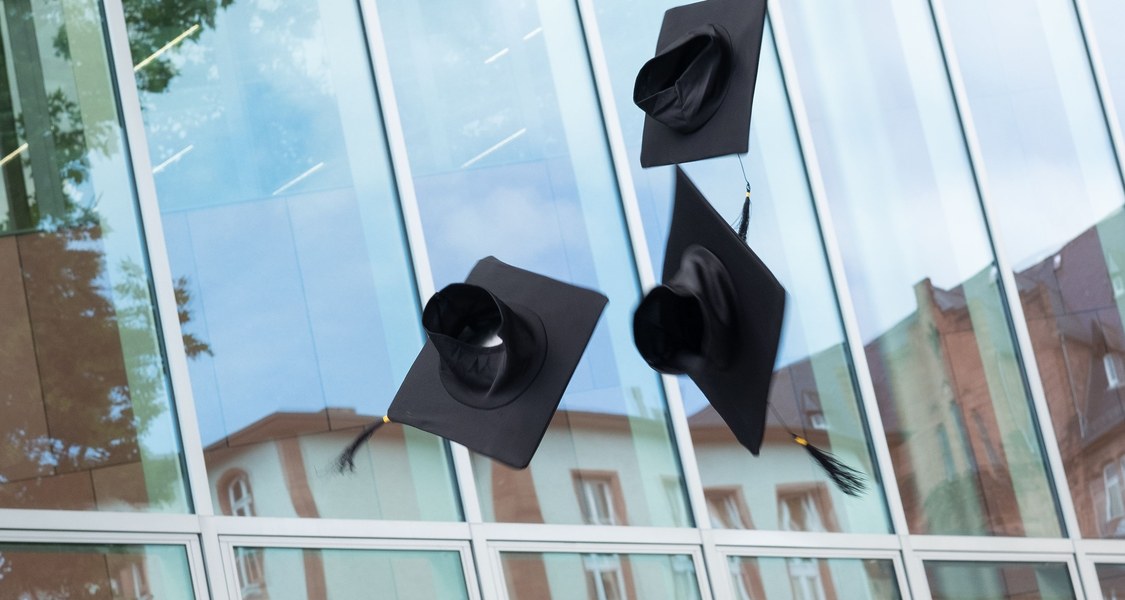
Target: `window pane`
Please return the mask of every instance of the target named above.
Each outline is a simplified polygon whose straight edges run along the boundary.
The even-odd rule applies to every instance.
[[[858,559],[775,558],[732,557],[728,561],[735,600],[823,600],[835,598],[862,600],[897,600],[901,598],[893,564],[890,560]]]
[[[1,543],[0,548],[0,587],[4,598],[20,599],[77,598],[189,600],[195,598],[186,550],[181,546],[129,545],[90,545]]]
[[[985,563],[929,561],[924,563],[933,600],[1061,600],[1076,598],[1066,565],[1061,563]]]
[[[1084,537],[1116,537],[1125,535],[1122,511],[1122,488],[1117,483],[1118,461],[1125,453],[1125,412],[1122,408],[1125,392],[1119,384],[1117,363],[1125,349],[1125,271],[1125,217],[1121,209],[1125,196],[1072,2],[1065,0],[991,0],[987,2],[957,0],[945,2],[988,176],[989,195],[1005,252],[1012,263],[1043,384]]]
[[[1113,105],[1108,108],[1115,111],[1119,123],[1125,123],[1125,39],[1119,33],[1125,26],[1125,4],[1116,0],[1085,0],[1085,4],[1089,18],[1087,22],[1092,37],[1096,38],[1096,43],[1092,49],[1098,54],[1107,77],[1108,90],[1113,98]]]
[[[748,155],[744,163],[753,188],[753,213],[747,238],[756,253],[766,262],[788,291],[786,319],[769,402],[789,426],[867,475],[869,491],[858,499],[839,492],[789,435],[775,413],[770,415],[760,456],[756,458],[743,448],[689,378],[679,378],[703,485],[708,495],[739,491],[743,519],[711,518],[719,527],[781,529],[775,494],[794,487],[822,490],[826,500],[824,519],[835,532],[888,532],[889,524],[861,413],[827,265],[773,42],[772,31],[767,27],[759,66]],[[638,0],[596,0],[598,24],[613,82],[613,90],[655,273],[661,273],[674,191],[672,167],[641,169],[639,159],[644,113],[632,103],[632,90],[638,69],[652,56],[664,9],[681,4],[676,0],[655,4]],[[738,158],[725,157],[683,166],[718,211],[735,221],[743,204],[744,184]]]
[[[3,0],[0,11],[0,283],[0,489],[0,508],[186,512],[190,510],[182,466],[182,454],[155,319],[149,274],[98,4],[95,0]]]
[[[1125,565],[1115,564],[1097,564],[1096,570],[1103,596],[1106,600],[1125,600]]]
[[[639,290],[575,6],[569,0],[538,0],[515,4],[500,0],[443,0],[423,4],[406,0],[389,0],[378,5],[436,287],[462,281],[476,260],[491,255],[517,266],[603,292],[611,299],[529,470],[514,471],[480,456],[473,459],[486,521],[588,523],[596,511],[587,510],[581,486],[571,485],[575,478],[593,471],[619,483],[614,490],[624,510],[614,513],[619,525],[686,526],[685,514],[666,492],[667,479],[681,480],[658,378],[635,351],[631,333],[632,311],[639,299]]]
[[[1058,536],[1061,530],[1047,472],[966,153],[927,3],[920,0],[830,3],[802,0],[785,6],[785,14],[815,144],[887,438],[911,532],[935,534]]]
[[[384,412],[422,343],[418,310],[358,8],[352,2],[287,0],[184,3],[173,0],[125,0],[131,45],[171,265],[184,302],[181,313],[194,395],[216,513],[234,515],[451,520],[460,518],[445,443],[411,428],[385,427],[359,455],[355,474],[333,474],[333,459],[361,428]]]
[[[506,587],[510,600],[537,600],[543,598],[556,598],[598,600],[621,600],[637,598],[648,600],[689,600],[701,598],[692,559],[689,555],[551,553],[515,552],[502,552],[501,559]]]
[[[454,551],[301,549],[293,548],[235,548],[234,553],[242,600],[298,598],[318,599],[329,598],[377,598],[389,600],[444,600],[469,599],[460,554]]]

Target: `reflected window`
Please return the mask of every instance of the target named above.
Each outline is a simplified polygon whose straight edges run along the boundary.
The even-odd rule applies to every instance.
[[[1023,600],[1027,599],[1048,600],[1071,600],[1075,598],[1075,593],[1067,565],[1062,563],[1016,562],[979,562],[925,561],[924,565],[933,600],[963,600],[967,598],[987,598],[991,600]]]
[[[242,600],[265,600],[269,598],[265,588],[265,577],[262,560],[262,550],[258,548],[235,548],[235,557],[241,592]]]
[[[1105,508],[1107,520],[1117,519],[1125,515],[1125,489],[1122,484],[1122,478],[1121,463],[1115,461],[1106,465],[1103,470],[1103,479],[1105,491]]]
[[[1107,380],[1108,390],[1114,390],[1125,386],[1125,360],[1121,354],[1116,352],[1111,352],[1103,356],[1103,365]]]
[[[733,588],[736,600],[765,600],[766,596],[757,560],[731,556],[728,559],[728,567],[730,571]]]
[[[226,503],[222,506],[224,514],[234,516],[255,516],[254,502],[248,475],[245,471],[239,470],[229,471],[223,478],[219,493],[225,494]]]
[[[819,561],[811,558],[791,558],[786,561],[788,573],[793,592],[793,600],[826,600],[825,582],[823,582]]]
[[[612,473],[584,472],[575,472],[573,476],[578,497],[585,523],[595,525],[625,525],[624,505],[619,481],[617,475]]]
[[[827,488],[823,483],[804,486],[793,486],[779,489],[777,498],[779,510],[781,529],[789,531],[801,531],[814,532],[837,531],[836,519]]]
[[[743,496],[741,487],[726,487],[724,488],[705,488],[704,493],[713,527],[717,528],[738,529],[753,529],[751,518]]]
[[[587,588],[589,592],[588,598],[592,600],[624,600],[626,596],[625,578],[622,568],[620,555],[589,554],[582,557],[583,567],[586,573]]]

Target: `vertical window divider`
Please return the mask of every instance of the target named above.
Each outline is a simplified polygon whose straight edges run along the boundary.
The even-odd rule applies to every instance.
[[[379,101],[394,182],[413,268],[420,306],[436,291],[425,242],[421,216],[414,187],[407,148],[390,71],[390,66],[375,0],[359,0],[360,10],[364,34],[371,59],[377,97]],[[500,565],[495,565],[479,528],[471,526],[483,522],[483,514],[472,468],[471,456],[464,446],[448,441],[464,518],[470,525],[473,559],[476,563],[475,571],[480,593],[486,598],[496,597],[503,580],[495,575]]]
[[[768,5],[769,15],[789,105],[794,122],[816,219],[834,288],[851,360],[859,386],[863,412],[880,472],[880,477],[894,530],[902,540],[909,531],[905,513],[895,478],[893,466],[859,329],[847,282],[841,254],[820,172],[806,110],[801,94],[780,3],[773,2]]]
[[[630,163],[612,89],[608,67],[592,0],[575,0],[587,55],[601,112],[600,116],[609,149],[627,232],[632,249],[632,257],[642,294],[657,284],[632,177]],[[689,509],[697,529],[706,530],[711,528],[703,487],[685,410],[678,382],[674,376],[661,374],[660,381],[668,410],[679,463],[688,498]],[[724,599],[730,595],[729,586],[725,585],[727,569],[716,549],[708,536],[703,536],[702,565],[705,569],[705,577],[696,577],[705,592],[709,588],[714,597]]]
[[[395,184],[414,270],[420,306],[424,304],[436,290],[431,269],[405,141],[390,72],[389,62],[383,41],[382,30],[374,0],[360,0],[360,5],[367,45],[372,59],[376,92],[380,103]],[[465,447],[450,442],[458,485],[465,518],[469,523],[482,523],[482,513],[471,467],[471,459]]]
[[[1094,82],[1104,119],[1106,123],[1120,178],[1125,187],[1125,133],[1123,133],[1121,123],[1116,111],[1106,72],[1097,41],[1094,29],[1090,24],[1091,19],[1086,0],[1072,0],[1086,55],[1089,61]]]
[[[135,81],[123,4],[123,0],[102,0],[102,5],[109,52],[130,165],[156,307],[156,316],[169,377],[173,402],[194,513],[200,521],[201,563],[192,565],[204,567],[204,573],[193,575],[194,581],[207,581],[211,598],[222,600],[229,598],[226,586],[219,583],[222,572],[222,560],[217,533],[207,522],[214,513],[188,367],[188,362],[179,321],[172,274],[166,246],[139,94]],[[207,597],[203,590],[197,589],[197,596]]]
[[[1081,534],[1063,463],[1053,427],[1040,374],[1012,268],[1002,251],[1001,234],[995,226],[988,189],[987,175],[963,79],[954,52],[941,0],[929,0],[929,6],[959,121],[977,192],[983,220],[999,273],[1004,300],[1012,330],[1016,334],[1018,357],[1032,398],[1033,412],[1050,469],[1059,509],[1069,539],[1079,539]]]
[[[596,91],[602,113],[601,118],[609,147],[627,229],[633,252],[633,259],[642,292],[657,284],[651,257],[649,253],[623,135],[610,82],[609,71],[601,41],[592,0],[577,0],[585,44],[593,74]],[[674,376],[661,375],[662,386],[668,406],[691,507],[691,512],[697,528],[710,529],[710,523],[699,472],[678,382]]]

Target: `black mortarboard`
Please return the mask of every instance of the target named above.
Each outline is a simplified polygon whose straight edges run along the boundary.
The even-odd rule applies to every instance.
[[[477,262],[464,283],[449,285],[433,295],[423,310],[422,321],[428,340],[409,371],[383,420],[367,428],[338,459],[340,468],[351,468],[354,452],[382,423],[397,422],[439,435],[514,468],[526,468],[543,437],[608,299],[602,294],[520,269],[490,257]]]
[[[747,151],[752,102],[766,14],[765,0],[707,0],[666,10],[657,45],[656,55],[639,70],[634,89],[634,102],[646,112],[641,149],[641,166],[646,167],[688,162]]]
[[[657,372],[689,375],[743,445],[757,456],[762,442],[767,414],[769,388],[780,339],[785,303],[785,290],[766,266],[709,203],[681,169],[677,168],[674,206],[663,271],[663,284],[648,292],[634,313],[634,340],[641,355]]]

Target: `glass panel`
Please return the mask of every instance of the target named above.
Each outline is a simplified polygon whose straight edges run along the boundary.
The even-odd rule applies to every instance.
[[[195,598],[186,549],[181,546],[132,545],[85,545],[0,543],[0,591],[3,598],[16,600],[77,598],[106,599],[135,599],[188,600]]]
[[[499,0],[444,0],[426,4],[402,0],[380,2],[381,17],[436,286],[462,281],[476,260],[491,255],[517,266],[603,292],[611,299],[530,469],[516,472],[477,455],[473,462],[486,521],[601,523],[660,526],[688,525],[685,512],[665,484],[675,480],[682,499],[681,475],[669,429],[667,408],[655,375],[634,349],[631,332],[632,311],[639,300],[639,290],[574,3],[567,0],[539,0],[515,3]],[[586,480],[605,485],[584,486]]]
[[[1059,536],[1061,527],[978,200],[927,3],[919,0],[831,3],[800,0],[785,7],[797,69],[833,218],[910,531],[931,534]]]
[[[928,561],[924,563],[933,600],[1061,600],[1076,598],[1067,567],[1061,563],[987,563]]]
[[[235,564],[242,600],[305,598],[311,599],[360,598],[375,597],[388,600],[444,600],[469,599],[460,554],[454,551],[376,550],[355,550],[234,547]]]
[[[767,27],[758,74],[747,169],[753,187],[754,210],[748,234],[749,243],[786,287],[788,306],[770,400],[777,413],[770,415],[761,455],[756,459],[743,448],[689,378],[679,378],[702,481],[715,527],[785,529],[794,526],[779,519],[781,499],[812,495],[823,510],[820,521],[827,531],[886,533],[890,527],[859,404],[834,295],[770,29]],[[645,220],[646,237],[655,273],[661,273],[674,189],[672,167],[641,169],[639,159],[644,113],[631,102],[636,72],[652,55],[664,10],[681,2],[669,0],[657,5],[639,0],[597,0],[597,15],[638,200]],[[738,158],[725,157],[683,166],[717,209],[734,221],[742,207],[744,186]],[[868,476],[870,490],[859,499],[840,493],[788,434],[784,425],[794,428]]]
[[[536,600],[544,598],[603,600],[621,600],[639,598],[650,600],[689,600],[701,598],[692,558],[688,555],[554,553],[553,553],[502,552],[501,559],[506,587],[510,600]]]
[[[3,0],[0,21],[0,229],[0,416],[0,508],[183,512],[190,510],[182,466],[182,454],[157,330],[148,269],[98,3],[94,0]]]
[[[897,600],[901,598],[893,564],[890,560],[858,559],[779,558],[756,558],[731,556],[728,560],[729,570],[735,600],[828,600],[838,598],[853,600]]]
[[[1125,537],[1120,459],[1125,455],[1125,389],[1118,366],[1125,351],[1125,271],[1125,215],[1121,214],[1125,196],[1072,2],[1068,0],[992,0],[986,3],[957,0],[945,2],[987,173],[989,197],[1005,255],[1012,262],[1037,361],[1083,535],[1089,537]]]
[[[125,0],[133,56],[172,271],[181,289],[181,318],[215,511],[226,515],[451,520],[460,518],[445,443],[414,429],[384,428],[360,454],[355,474],[333,474],[332,460],[362,427],[384,412],[422,343],[417,305],[360,18],[354,2],[237,0],[184,4],[175,0]]]
[[[1105,600],[1125,600],[1125,565],[1117,564],[1097,564],[1096,570],[1101,588],[1102,594]]]
[[[1084,0],[1089,18],[1086,23],[1089,33],[1087,44],[1094,46],[1090,49],[1097,53],[1103,67],[1107,86],[1114,103],[1108,108],[1115,111],[1119,123],[1125,123],[1125,39],[1119,34],[1125,27],[1125,4],[1117,0]],[[1089,43],[1096,39],[1096,43]]]

